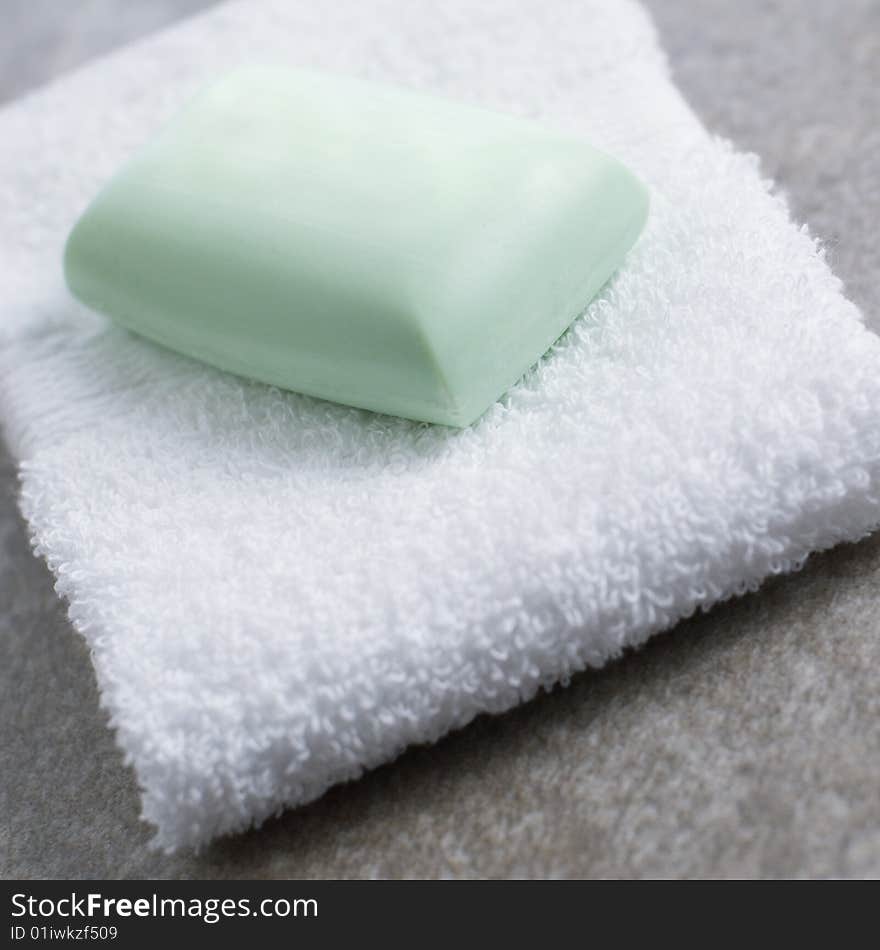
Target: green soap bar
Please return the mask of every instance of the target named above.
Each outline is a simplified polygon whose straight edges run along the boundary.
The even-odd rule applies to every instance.
[[[76,224],[65,248],[67,285],[79,299],[137,333],[224,369],[324,399],[419,420],[461,427],[473,422],[549,348],[617,268],[645,224],[648,202],[646,189],[622,164],[583,141],[546,130],[533,122],[370,82],[284,68],[253,67],[234,72],[205,90],[103,188]]]

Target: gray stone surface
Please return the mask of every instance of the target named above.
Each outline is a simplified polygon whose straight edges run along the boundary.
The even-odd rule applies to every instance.
[[[50,79],[120,45],[214,4],[215,0],[95,0],[3,0],[0,17],[0,103],[13,98]]]
[[[501,717],[485,717],[432,747],[422,748],[249,834],[221,841],[201,855],[164,856],[148,849],[149,830],[139,823],[136,786],[104,723],[84,642],[71,631],[45,566],[32,557],[15,503],[15,470],[7,454],[0,455],[0,874],[7,877],[600,876],[879,876],[880,872],[880,620],[877,616],[880,536],[815,557],[800,574],[769,583],[761,592],[682,624],[635,654]],[[833,265],[874,326],[880,326],[880,252],[875,234],[880,211],[880,5],[873,0],[843,2],[649,0],[680,85],[708,125],[763,156],[765,170],[787,190],[796,214],[828,242]],[[105,48],[205,4],[173,0],[147,5],[108,0],[82,5],[6,0],[0,52],[0,100]]]

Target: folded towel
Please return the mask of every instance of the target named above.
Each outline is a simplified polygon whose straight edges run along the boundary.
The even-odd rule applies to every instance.
[[[0,287],[0,402],[5,432],[21,464],[21,508],[92,653],[104,705],[143,790],[143,813],[165,849],[196,845],[259,821],[488,711],[501,711],[588,666],[597,666],[689,614],[799,565],[809,552],[861,536],[880,521],[880,339],[868,332],[808,233],[790,223],[785,205],[760,177],[756,161],[708,135],[672,86],[650,22],[635,2],[531,3],[355,0],[319,5],[271,0],[226,5],[109,57],[13,105],[0,114]],[[544,120],[588,139],[634,167],[653,191],[650,226],[623,268],[549,355],[473,428],[455,432],[340,407],[223,374],[139,339],[78,307],[60,285],[61,245],[77,213],[106,178],[199,84],[238,63],[286,62],[387,79]]]

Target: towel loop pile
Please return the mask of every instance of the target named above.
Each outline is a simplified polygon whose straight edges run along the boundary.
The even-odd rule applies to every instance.
[[[880,522],[880,339],[868,332],[814,243],[762,181],[757,162],[707,134],[672,85],[651,24],[639,5],[621,0],[510,2],[343,0],[328,6],[269,0],[226,4],[93,64],[0,112],[0,300],[0,417],[21,466],[21,508],[93,657],[104,705],[143,791],[143,813],[164,849],[198,845],[258,822],[489,711],[501,711],[588,666],[598,666],[700,608],[755,587],[769,574],[797,567],[810,552],[861,536]],[[584,136],[629,164],[653,190],[650,225],[626,265],[547,358],[473,428],[458,433],[326,404],[222,374],[133,337],[76,306],[60,284],[60,251],[73,220],[108,175],[203,83],[238,64],[256,61],[304,65],[381,78],[528,116]]]

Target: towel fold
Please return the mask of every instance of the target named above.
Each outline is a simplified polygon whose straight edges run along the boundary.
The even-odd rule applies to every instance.
[[[501,711],[584,668],[601,664],[701,607],[757,587],[765,576],[798,566],[810,552],[865,534],[880,521],[880,339],[866,330],[814,242],[760,177],[757,162],[707,134],[671,84],[652,26],[639,5],[619,0],[508,2],[343,0],[330,5],[270,0],[227,4],[87,67],[0,112],[0,287],[0,410],[6,434],[21,464],[21,508],[93,657],[103,702],[143,791],[143,812],[162,847],[196,846],[318,796],[328,787],[487,712]],[[237,64],[256,61],[306,65],[386,79],[543,120],[584,137],[628,163],[652,188],[650,225],[626,264],[550,354],[474,427],[456,432],[349,409],[228,376],[135,337],[78,307],[60,284],[61,245],[79,211],[110,173],[202,83]]]

